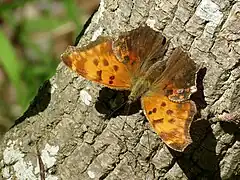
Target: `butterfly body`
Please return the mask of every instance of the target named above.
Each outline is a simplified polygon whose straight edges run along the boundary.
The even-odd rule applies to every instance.
[[[123,90],[130,90],[131,92],[128,98],[130,103],[140,98],[143,110],[145,115],[154,129],[165,143],[170,147],[178,151],[183,151],[191,142],[189,131],[193,117],[196,112],[195,104],[189,99],[191,94],[196,92],[195,79],[197,68],[195,63],[188,55],[179,48],[175,49],[167,61],[163,60],[168,44],[165,37],[161,33],[157,32],[146,26],[134,30],[121,35],[117,39],[109,38],[102,38],[84,48],[69,47],[61,57],[64,63],[79,74],[87,79],[114,89]]]
[[[131,88],[131,92],[129,96],[128,97],[129,102],[133,102],[140,98],[142,96],[149,90],[151,86],[151,82],[145,77],[139,77],[136,81],[131,84],[133,84]]]

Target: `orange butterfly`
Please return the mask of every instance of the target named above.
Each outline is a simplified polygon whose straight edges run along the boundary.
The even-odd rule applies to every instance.
[[[189,99],[191,94],[196,92],[195,80],[197,69],[196,64],[190,59],[188,55],[179,48],[175,49],[167,61],[163,59],[168,43],[162,34],[153,30],[149,26],[144,26],[121,35],[117,39],[109,38],[100,38],[95,42],[83,48],[69,46],[67,50],[63,53],[61,57],[64,63],[79,74],[87,79],[118,90],[130,90],[131,92],[128,98],[130,103],[141,97],[141,102],[144,113],[154,129],[165,143],[171,148],[178,151],[183,151],[192,141],[189,132],[191,123],[196,112],[196,108],[194,102]]]

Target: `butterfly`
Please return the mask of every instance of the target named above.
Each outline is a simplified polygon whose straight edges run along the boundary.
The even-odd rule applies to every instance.
[[[190,100],[190,95],[198,90],[195,85],[196,77],[196,73],[198,69],[196,64],[189,56],[189,55],[180,48],[176,48],[167,60],[164,59],[164,55],[167,49],[169,43],[163,35],[147,26],[142,26],[131,31],[120,34],[117,38],[107,37],[100,37],[95,41],[84,47],[79,47],[69,46],[65,52],[60,57],[66,65],[83,77],[87,79],[113,89],[122,90],[130,90],[130,94],[127,99],[129,103],[141,98],[141,102],[142,108],[146,117],[155,131],[166,145],[175,150],[182,152],[192,141],[190,135],[190,126],[196,111],[196,107],[194,102]]]

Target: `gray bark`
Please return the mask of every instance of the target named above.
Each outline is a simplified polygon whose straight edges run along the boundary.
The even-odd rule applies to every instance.
[[[25,114],[17,120],[17,124],[6,133],[0,145],[1,173],[3,179],[40,179],[37,145],[40,153],[47,179],[130,179],[238,179],[240,175],[240,135],[238,125],[230,122],[220,122],[218,116],[223,114],[237,111],[240,107],[240,2],[236,0],[136,0],[102,0],[99,8],[78,45],[87,44],[98,35],[114,35],[137,27],[146,21],[149,26],[161,31],[171,41],[170,48],[181,46],[190,53],[196,63],[205,67],[206,73],[203,79],[203,90],[206,106],[199,97],[195,97],[199,111],[191,128],[191,136],[194,142],[182,153],[176,152],[166,147],[149,125],[141,113],[132,114],[126,117],[122,115],[106,120],[97,108],[104,109],[101,104],[97,107],[99,92],[113,94],[114,91],[103,89],[98,85],[87,81],[73,73],[60,63],[55,76],[46,82]],[[126,125],[122,127],[126,119]]]

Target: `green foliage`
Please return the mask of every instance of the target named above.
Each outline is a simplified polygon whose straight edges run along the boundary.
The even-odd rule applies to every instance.
[[[10,81],[17,90],[17,97],[20,104],[21,104],[22,101],[21,96],[22,91],[21,84],[21,65],[19,61],[17,61],[17,60],[14,49],[11,45],[7,38],[6,38],[4,34],[0,29],[0,45],[1,49],[0,56],[0,66],[3,67],[3,68],[7,74]]]
[[[0,30],[0,66],[6,73],[12,85],[15,87],[16,91],[18,104],[22,107],[23,111],[28,107],[29,103],[34,97],[38,89],[43,82],[51,77],[55,72],[56,68],[59,63],[59,57],[62,52],[59,52],[58,57],[53,53],[53,38],[45,38],[50,40],[46,44],[46,48],[40,47],[39,44],[31,40],[34,33],[45,33],[49,35],[51,31],[69,21],[72,21],[76,24],[78,33],[80,31],[81,23],[79,22],[81,19],[81,13],[74,0],[67,1],[67,0],[63,2],[67,13],[67,17],[59,17],[53,16],[52,12],[47,12],[48,10],[41,16],[36,18],[28,19],[23,19],[20,23],[14,15],[14,8],[23,6],[26,2],[30,2],[26,0],[20,0],[13,4],[0,5],[0,15],[3,19],[5,23],[6,21],[11,29],[12,28],[17,35],[18,42],[20,47],[20,51],[24,51],[23,56],[19,57],[16,55],[16,51],[11,43],[7,38],[3,31]],[[25,55],[25,51],[29,52],[30,51],[33,55],[33,59],[27,59],[30,57]]]
[[[68,14],[68,17],[76,24],[78,29],[82,28],[81,27],[79,15],[79,8],[78,8],[75,0],[64,0],[64,4]]]
[[[23,5],[27,2],[34,1],[32,0],[20,0],[8,2],[1,2],[1,1],[5,1],[4,0],[0,0],[0,12],[0,16],[3,12],[14,9],[15,8],[19,7]]]

